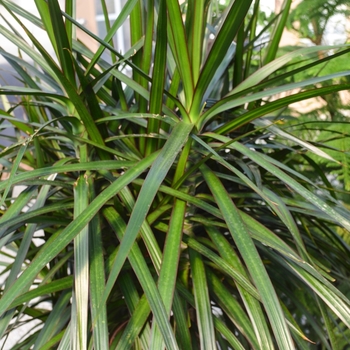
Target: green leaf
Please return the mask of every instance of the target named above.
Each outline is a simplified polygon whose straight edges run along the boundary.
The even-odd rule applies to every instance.
[[[243,300],[252,325],[255,331],[254,337],[252,336],[250,326],[244,322],[245,317],[241,316],[239,310],[235,306],[235,300],[222,300],[222,309],[228,308],[228,314],[231,317],[239,312],[237,316],[237,321],[239,321],[239,325],[235,325],[239,328],[243,328],[242,332],[248,336],[250,344],[260,344],[255,348],[259,348],[273,349],[274,347],[269,330],[266,324],[266,320],[259,301],[253,297],[237,283],[237,287]],[[237,269],[244,276],[248,278],[248,275],[238,256],[232,247],[221,233],[213,227],[207,225],[206,229],[217,248],[223,258]],[[221,300],[227,295],[227,294],[223,287],[215,292]],[[210,278],[215,280],[215,275]],[[247,226],[247,222],[245,219],[245,223]],[[243,215],[242,218],[244,220]]]
[[[190,32],[188,38],[188,45],[191,62],[192,78],[195,86],[197,83],[198,79],[200,75],[200,70],[202,65],[204,52],[203,51],[204,37],[206,26],[206,19],[208,15],[208,8],[209,8],[207,0],[198,0],[193,2],[189,2],[188,5],[188,13],[192,13],[192,15],[187,17],[189,21],[190,25]]]
[[[12,304],[11,303],[11,308],[13,308],[30,301],[38,297],[44,296],[48,294],[53,293],[67,289],[71,289],[73,281],[73,276],[68,276],[61,279],[58,279],[48,283],[39,286],[33,290],[29,291],[22,295],[16,298]]]
[[[73,240],[76,235],[88,224],[104,204],[126,185],[149,167],[153,162],[157,154],[155,153],[139,162],[137,166],[136,165],[113,183],[93,200],[83,213],[82,213],[61,232],[59,231],[50,238],[39,252],[33,261],[2,297],[0,301],[0,314],[3,314],[16,297],[26,291],[27,287],[34,279],[43,267],[50,261]]]
[[[166,0],[168,13],[169,23],[168,33],[169,37],[169,45],[171,49],[179,73],[182,81],[184,85],[185,103],[185,109],[189,110],[192,101],[194,90],[194,83],[192,77],[191,67],[189,54],[187,45],[187,41],[184,27],[182,18],[182,14],[180,11],[180,5],[177,0]]]
[[[20,246],[18,250],[13,264],[12,264],[10,273],[6,280],[5,291],[9,290],[12,288],[22,269],[34,235],[37,228],[37,224],[28,224],[25,228],[22,241]],[[38,195],[34,204],[31,209],[35,209],[44,206],[50,187],[51,186],[47,185],[42,187]],[[2,318],[1,326],[0,328],[2,334],[4,331],[4,326],[7,326],[11,319],[15,311],[10,309],[6,316]],[[55,174],[49,176],[49,180],[54,180],[56,176]],[[29,285],[28,281],[26,287]]]
[[[341,84],[334,86],[328,86],[305,91],[294,94],[263,105],[244,114],[238,118],[228,122],[216,130],[216,133],[224,133],[233,130],[269,113],[287,106],[293,103],[330,93],[349,89],[350,84]],[[349,75],[350,73],[346,72],[341,72],[328,76],[316,78],[296,83],[292,83],[260,92],[241,98],[235,98],[235,96],[230,96],[222,100],[202,115],[201,120],[201,126],[204,126],[211,118],[219,113],[241,105],[245,103],[253,102],[262,98],[294,89],[297,89],[302,87],[331,79],[337,76]]]
[[[279,17],[275,25],[271,34],[271,38],[272,38],[269,42],[264,59],[264,64],[269,63],[275,58],[277,53],[282,35],[285,28],[288,17],[290,12],[290,8],[292,3],[292,0],[284,0],[282,5],[281,8],[281,12],[279,13]]]
[[[262,67],[252,74],[239,85],[236,88],[232,89],[228,95],[232,95],[254,86],[258,84],[282,67],[292,60],[297,58],[301,58],[307,55],[317,52],[325,51],[329,51],[333,50],[337,48],[343,48],[347,46],[341,45],[336,46],[317,46],[301,48],[288,53],[266,64]]]
[[[280,348],[287,349],[292,349],[293,342],[282,311],[278,298],[271,282],[253,242],[248,233],[236,208],[218,178],[203,164],[201,170],[205,180],[214,196],[216,200],[231,234],[238,248],[254,282],[259,292],[276,339]]]
[[[268,16],[262,12],[261,1],[179,1],[127,0],[119,13],[109,13],[106,0],[94,4],[102,7],[105,37],[99,37],[90,21],[85,24],[75,18],[84,2],[34,0],[38,15],[27,11],[27,2],[0,0],[2,23],[0,35],[17,49],[8,53],[6,42],[0,52],[11,68],[16,81],[13,86],[0,86],[0,130],[1,196],[0,217],[1,276],[4,280],[0,300],[0,334],[4,347],[16,349],[86,348],[91,349],[239,349],[344,348],[350,335],[349,232],[347,181],[346,106],[339,96],[349,89],[349,72],[345,64],[350,45],[281,48],[280,41],[290,10],[291,0],[285,0],[281,14]],[[322,108],[296,121],[292,104],[317,97],[325,101]],[[12,346],[6,336],[16,336],[20,325],[38,324]],[[116,34],[123,27],[127,52],[119,52],[114,45]],[[48,37],[49,45],[36,36],[37,29]],[[96,43],[97,49],[84,44],[85,37]],[[17,186],[28,186],[16,197]],[[318,122],[321,111],[329,120]],[[43,302],[49,303],[52,309],[43,309]]]
[[[55,335],[56,335],[65,327],[68,320],[70,316],[69,303],[72,294],[67,291],[62,294],[55,305],[53,309],[50,313],[44,325],[39,334],[35,343],[34,349],[41,349],[45,344],[50,339]]]
[[[142,286],[158,326],[162,333],[165,344],[170,349],[178,349],[175,338],[168,321],[168,317],[152,276],[137,244],[134,244],[130,251],[129,260]],[[117,235],[122,242],[126,234],[127,228],[120,217],[113,208],[107,208],[104,212],[109,222],[114,229],[116,233],[124,231],[124,235],[120,233]],[[121,246],[120,247],[116,257],[120,254]],[[141,305],[144,307],[147,305]]]
[[[210,289],[215,296],[219,306],[222,308],[237,328],[248,340],[250,344],[252,344],[253,348],[259,348],[255,334],[253,328],[247,315],[241,307],[239,303],[224,286],[224,285],[215,274],[208,269],[206,269],[206,272]]]
[[[127,256],[128,252],[132,246],[135,240],[151,205],[153,199],[160,185],[174,161],[176,156],[181,149],[193,127],[191,124],[187,124],[184,122],[179,122],[175,127],[166,143],[160,152],[149,173],[141,190],[132,213],[123,239],[121,243],[120,249],[112,268],[106,287],[103,300],[106,300]]]
[[[57,77],[64,88],[71,102],[72,103],[67,105],[70,107],[71,113],[76,115],[81,118],[88,133],[92,140],[104,146],[104,142],[94,122],[92,117],[86,107],[84,103],[81,99],[71,79],[72,79],[70,69],[69,63],[66,63],[68,72],[62,72],[53,59],[39,42],[19,19],[14,16],[16,20],[28,36],[40,53],[47,63],[50,68],[54,73]],[[68,61],[70,59],[66,58],[61,58],[65,61]],[[75,74],[74,76],[74,82],[75,80]],[[51,5],[54,7],[56,5]],[[70,55],[72,53],[67,53]],[[66,73],[68,77],[64,74]]]
[[[186,204],[185,202],[179,200],[175,200],[172,214],[163,254],[163,258],[158,281],[158,289],[163,301],[168,316],[169,318],[173,302],[178,266],[181,249],[181,241],[183,229]],[[153,326],[152,331],[153,331],[151,347],[153,349],[163,349],[162,339],[157,331],[155,326]]]
[[[55,40],[54,47],[56,47],[56,53],[60,61],[63,73],[70,83],[74,86],[75,84],[75,72],[73,64],[71,43],[69,41],[67,34],[65,25],[63,21],[59,4],[57,0],[52,0],[48,2],[49,12],[50,17],[53,30],[53,36]],[[69,1],[65,4],[68,5]]]
[[[13,185],[15,175],[22,160],[22,158],[27,148],[27,143],[25,143],[21,146],[20,147],[14,163],[13,164],[9,177],[8,181],[7,179],[6,187],[3,194],[0,203],[1,207],[4,203],[10,190]]]
[[[334,313],[349,327],[350,323],[350,304],[346,297],[340,293],[332,286],[326,280],[320,281],[310,276],[307,271],[296,268],[296,264],[292,263],[287,264],[295,274],[296,272],[300,278],[313,289],[318,296],[323,299],[323,300]]]
[[[240,27],[242,24],[246,14],[250,7],[252,0],[238,0],[230,3],[226,17],[222,23],[219,33],[216,37],[210,52],[200,75],[193,100],[190,115],[191,120],[196,123],[199,117],[199,113],[201,109],[202,100],[205,92],[208,88],[215,74],[216,70],[215,68],[219,66]]]
[[[91,323],[96,326],[92,328],[93,336],[93,343],[95,348],[108,348],[109,338],[107,315],[107,307],[99,305],[99,302],[103,294],[105,283],[105,268],[103,256],[102,225],[101,215],[96,215],[91,221],[89,227],[89,261],[90,265],[89,278],[90,304],[91,312]],[[89,179],[90,201],[96,197],[93,184],[93,178],[89,176]]]
[[[73,295],[76,315],[77,325],[72,325],[76,330],[72,344],[73,349],[77,349],[86,348],[87,344],[88,316],[89,283],[89,227],[85,226],[76,236],[74,239],[74,291]],[[89,200],[89,187],[88,178],[89,174],[85,173],[84,175],[80,175],[74,185],[74,217],[75,219],[87,209]]]
[[[133,161],[95,161],[91,162],[60,165],[56,165],[49,168],[37,169],[26,172],[21,173],[17,175],[12,184],[15,185],[30,179],[32,179],[57,173],[72,172],[79,171],[98,170],[103,169],[108,170],[122,168],[136,165],[137,163]],[[0,183],[0,191],[7,187],[7,180]]]
[[[149,109],[149,113],[159,114],[162,112],[163,98],[163,91],[165,84],[166,67],[167,49],[167,38],[164,34],[164,30],[167,25],[166,3],[162,0],[159,5],[159,11],[157,27],[157,31],[156,44],[154,56],[154,64],[152,74],[152,83],[150,96]],[[147,131],[149,134],[154,133],[158,133],[159,129],[159,122],[155,119],[150,119],[148,123]],[[157,145],[158,141],[153,139],[148,139],[146,146],[146,154],[149,154],[155,150]]]
[[[199,334],[200,344],[200,349],[216,349],[216,344],[214,330],[214,323],[213,323],[211,306],[209,296],[208,287],[205,272],[204,264],[200,255],[196,251],[189,249],[190,260],[193,283],[193,287],[195,300],[196,313],[198,321]]]
[[[256,299],[260,299],[260,297],[253,285],[250,282],[244,275],[244,273],[236,271],[238,270],[227,262],[222,260],[215,254],[209,249],[204,246],[195,240],[196,239],[184,237],[184,240],[188,245],[191,249],[196,251],[214,262],[218,269],[222,270],[224,272],[228,275],[232,277],[244,290],[251,294],[251,296],[255,297]]]
[[[238,143],[233,143],[230,147],[237,150],[248,157],[261,166],[265,168],[283,181],[289,186],[311,203],[312,203],[328,216],[336,218],[337,221],[347,229],[350,230],[350,221],[340,213],[337,212],[334,208],[330,206],[321,199],[311,192],[309,191],[299,183],[293,179],[288,175],[279,169],[275,166],[268,162],[268,156],[260,157],[255,153],[244,146]]]
[[[137,341],[141,342],[143,348],[149,348],[151,330],[149,324],[147,323],[151,310],[145,294],[140,298],[137,286],[134,281],[131,273],[125,273],[120,275],[119,279],[120,283],[120,287],[125,298],[125,302],[129,310],[131,316],[125,329],[118,343],[118,348],[123,349],[131,348],[135,339],[135,346],[138,342]],[[125,225],[123,222],[123,226],[125,229]],[[139,336],[137,340],[136,336]]]

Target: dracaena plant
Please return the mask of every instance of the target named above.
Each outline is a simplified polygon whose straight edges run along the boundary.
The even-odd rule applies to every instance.
[[[36,322],[31,331],[13,345],[12,349],[279,349],[340,349],[350,338],[349,265],[349,247],[336,232],[340,228],[350,230],[349,212],[337,198],[337,193],[309,153],[334,161],[327,152],[283,129],[283,110],[291,103],[347,89],[349,84],[329,84],[321,88],[316,84],[349,74],[341,72],[299,80],[291,80],[299,71],[312,69],[339,54],[348,52],[346,47],[317,47],[303,48],[278,57],[278,47],[292,1],[286,1],[280,12],[262,31],[258,25],[260,4],[251,0],[220,1],[128,0],[117,19],[110,25],[105,1],[101,0],[108,35],[102,39],[90,32],[74,18],[75,1],[67,0],[61,9],[57,0],[36,0],[38,18],[10,0],[1,0],[3,24],[0,33],[17,45],[19,54],[13,55],[1,49],[21,83],[19,87],[2,86],[1,128],[5,144],[0,147],[2,164],[0,238],[4,263],[0,305],[0,332],[4,343],[23,324]],[[112,44],[117,28],[130,22],[130,50],[121,54]],[[54,55],[26,27],[28,20],[45,31],[50,39]],[[75,37],[77,27],[99,43],[99,49],[94,53]],[[26,187],[18,196],[13,195],[20,184]],[[14,136],[4,136],[7,129],[14,129]],[[308,170],[314,173],[312,181],[307,176]],[[303,62],[293,68],[295,58]],[[309,162],[300,163],[300,154]],[[269,39],[263,34],[272,29]]]

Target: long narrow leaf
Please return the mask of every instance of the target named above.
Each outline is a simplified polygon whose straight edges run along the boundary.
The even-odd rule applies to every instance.
[[[242,24],[244,18],[253,0],[238,0],[233,2],[216,38],[200,75],[193,100],[192,109],[191,109],[195,123],[197,121],[201,107],[202,100],[205,92],[208,87],[209,86],[218,66],[221,62],[233,40],[239,28]]]
[[[89,249],[89,233],[88,226],[85,226],[74,239],[74,254],[75,258],[74,263],[74,273],[75,291],[74,296],[75,300],[77,325],[73,325],[77,332],[73,336],[73,349],[85,349],[87,345],[88,297],[89,299],[89,259],[88,255]],[[89,184],[87,178],[88,174],[80,175],[74,186],[74,199],[75,203],[74,208],[74,215],[76,219],[87,208],[89,199]]]
[[[280,348],[285,349],[294,349],[293,342],[288,328],[278,299],[274,289],[256,249],[254,244],[249,235],[232,201],[229,197],[223,186],[216,177],[204,164],[201,168],[203,175],[217,202],[233,238],[236,243],[239,250],[256,285],[269,318],[275,336]]]
[[[186,42],[186,36],[184,28],[182,19],[182,15],[180,11],[180,6],[177,0],[166,0],[169,20],[169,43],[176,62],[176,65],[182,81],[184,85],[185,101],[185,107],[188,111],[192,99],[194,91],[194,84],[192,78],[191,66],[190,61],[188,50]]]
[[[175,201],[171,220],[163,254],[163,259],[158,282],[158,288],[169,317],[171,310],[175,288],[181,245],[181,240],[182,236],[186,204],[185,202],[178,200]],[[163,349],[162,339],[154,326],[153,328],[152,345],[152,349]]]
[[[189,253],[190,255],[190,259],[193,282],[194,296],[195,297],[196,313],[198,321],[199,334],[200,342],[200,350],[209,349],[215,349],[216,345],[214,331],[214,327],[207,283],[205,272],[204,264],[200,255],[194,250],[190,249]]]
[[[50,261],[64,248],[71,242],[74,238],[90,221],[102,206],[119,191],[131,181],[148,168],[153,162],[157,155],[158,154],[153,154],[150,156],[140,161],[138,165],[129,170],[92,201],[85,211],[61,232],[58,232],[51,237],[40,251],[32,262],[6,293],[5,292],[0,301],[0,315],[5,312],[16,297],[25,292],[27,287],[34,279],[43,267]]]
[[[137,245],[135,243],[130,251],[130,261],[136,273],[143,288],[157,323],[163,335],[166,346],[170,349],[178,349],[177,343],[170,327],[164,307],[151,274]],[[113,228],[118,232],[120,228],[124,230],[124,237],[127,229],[117,213],[111,208],[104,210],[105,214]],[[120,232],[118,237],[122,240],[123,236]]]
[[[150,206],[155,194],[178,153],[183,145],[186,141],[193,126],[183,122],[177,124],[153,165],[146,179],[134,208],[121,245],[120,251],[116,258],[106,286],[103,300],[106,300],[126,258],[128,253],[138,234],[140,228],[148,212]]]

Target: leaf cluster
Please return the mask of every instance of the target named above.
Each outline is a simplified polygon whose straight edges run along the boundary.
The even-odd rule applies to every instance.
[[[298,72],[314,68],[323,63],[315,53],[333,51],[334,57],[348,53],[347,46],[302,48],[278,57],[279,40],[288,17],[291,1],[287,1],[279,17],[270,24],[275,34],[266,47],[260,45],[257,25],[260,14],[259,1],[236,0],[223,4],[204,0],[184,2],[128,0],[117,18],[111,26],[105,9],[106,37],[101,39],[74,19],[74,1],[67,0],[62,10],[57,0],[36,0],[39,18],[9,0],[1,0],[6,16],[21,25],[24,35],[6,19],[8,26],[0,26],[0,33],[15,43],[21,53],[17,56],[0,49],[23,85],[0,87],[2,101],[1,130],[14,130],[14,136],[3,135],[10,144],[1,146],[2,180],[0,184],[1,201],[0,238],[2,256],[7,259],[1,274],[5,277],[0,300],[0,333],[5,343],[8,335],[15,333],[25,316],[39,323],[12,349],[290,349],[335,348],[348,341],[350,324],[349,277],[349,246],[339,233],[340,228],[350,231],[349,210],[342,203],[317,163],[308,157],[308,167],[317,174],[317,181],[308,177],[299,156],[308,152],[335,162],[327,150],[282,129],[282,112],[292,103],[350,88],[348,83],[313,86],[350,73],[337,71],[321,76],[289,81]],[[130,50],[121,54],[113,47],[113,36],[130,17]],[[44,29],[51,42],[54,55],[26,28],[25,19]],[[77,27],[99,43],[99,49],[94,53],[75,37]],[[281,70],[296,58],[311,55],[311,60],[288,70]],[[18,196],[14,192],[19,186],[26,186]],[[303,90],[276,98],[280,93]],[[34,63],[22,59],[25,53]]]

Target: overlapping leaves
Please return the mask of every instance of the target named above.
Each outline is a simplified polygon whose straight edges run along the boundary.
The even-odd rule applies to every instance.
[[[349,212],[334,196],[334,191],[328,191],[302,174],[297,155],[305,149],[333,162],[327,151],[287,133],[265,116],[283,109],[293,102],[349,88],[348,84],[316,88],[311,85],[349,73],[340,72],[290,84],[284,82],[301,68],[279,74],[279,69],[299,55],[312,55],[329,47],[303,49],[274,60],[278,49],[279,35],[266,47],[262,64],[254,53],[260,2],[237,0],[226,4],[192,1],[181,4],[175,0],[145,2],[129,0],[114,24],[106,23],[107,38],[99,38],[73,19],[75,1],[67,1],[62,13],[57,1],[35,1],[40,19],[7,0],[1,0],[1,4],[25,34],[12,27],[0,26],[0,33],[11,40],[35,61],[33,65],[16,56],[1,51],[23,83],[23,87],[1,86],[1,97],[17,96],[19,102],[1,110],[1,126],[15,130],[20,137],[9,137],[11,144],[1,149],[1,161],[6,179],[0,184],[3,214],[0,220],[0,239],[3,255],[9,259],[4,271],[12,270],[2,290],[0,305],[0,334],[16,332],[16,321],[26,315],[41,322],[41,329],[33,329],[33,335],[18,341],[18,348],[127,349],[251,349],[308,349],[313,341],[327,348],[329,341],[333,348],[349,336],[350,314],[348,275],[349,247],[337,233],[338,228],[350,229]],[[130,52],[121,53],[114,49],[111,39],[130,13],[132,40]],[[23,18],[47,31],[52,45],[52,53],[26,28]],[[74,38],[75,25],[100,43],[100,48],[95,54]],[[279,34],[285,25],[291,2],[287,1],[279,19],[271,24]],[[305,91],[268,102],[271,96],[296,89]],[[12,190],[22,184],[27,188],[15,199]],[[40,307],[42,300],[50,303],[48,311]],[[20,120],[17,113],[22,108],[27,118]],[[36,240],[38,235],[44,243],[39,245]],[[243,69],[237,62],[246,62]],[[317,164],[310,162],[318,173]]]

